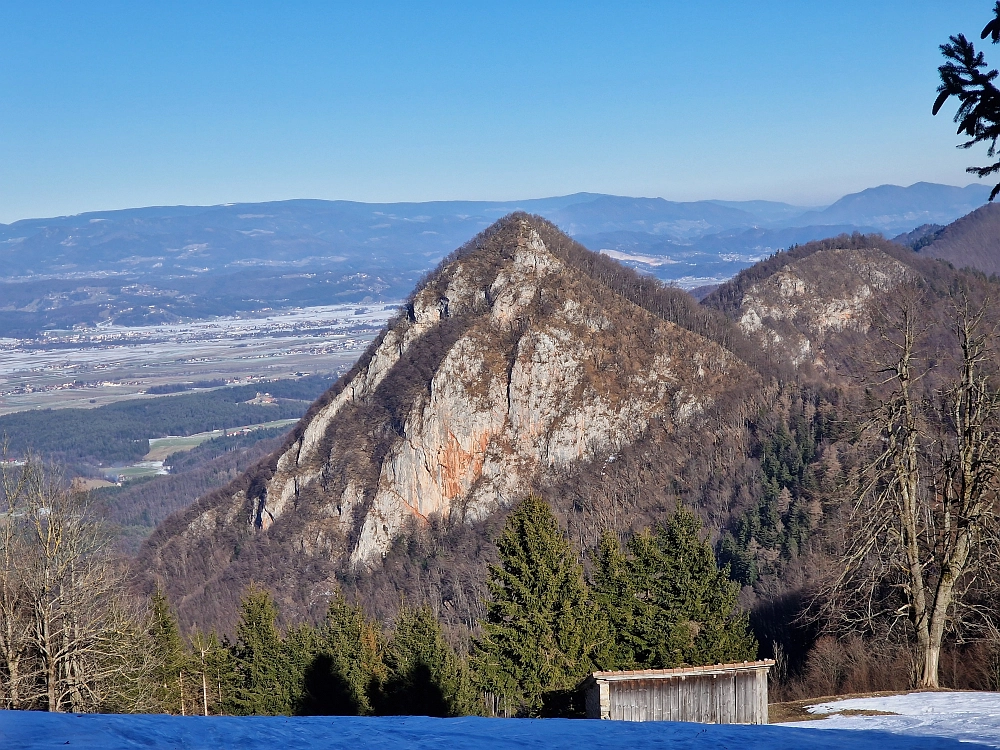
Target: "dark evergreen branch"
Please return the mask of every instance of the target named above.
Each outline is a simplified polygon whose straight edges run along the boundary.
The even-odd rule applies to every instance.
[[[988,70],[984,55],[962,34],[949,36],[949,43],[939,47],[947,62],[938,67],[941,83],[937,89],[937,95],[931,112],[935,116],[951,97],[958,99],[959,105],[953,119],[958,124],[957,133],[969,138],[958,146],[964,150],[981,143],[987,143],[987,154],[991,159],[997,155],[997,141],[1000,136],[1000,90],[993,84],[999,74],[996,69]],[[1000,43],[1000,0],[994,6],[994,17],[982,31],[981,38],[990,37],[993,43]],[[982,178],[1000,172],[1000,159],[989,166],[969,167],[966,171]],[[1000,191],[1000,182],[991,191],[989,201],[993,200]]]

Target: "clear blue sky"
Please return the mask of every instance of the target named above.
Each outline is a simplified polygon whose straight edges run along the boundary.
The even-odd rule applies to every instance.
[[[959,152],[950,110],[932,119],[940,43],[959,30],[978,38],[993,0],[893,0],[661,2],[237,2],[5,2],[0,15],[0,220],[153,204],[205,204],[304,197],[374,201],[525,198],[588,191],[688,200],[764,198],[816,205],[872,185],[924,180],[967,185],[966,165],[986,159],[981,151]],[[986,45],[989,58],[1000,65],[1000,48]]]

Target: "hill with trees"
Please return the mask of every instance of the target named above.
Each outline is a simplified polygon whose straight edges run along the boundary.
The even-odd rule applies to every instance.
[[[940,228],[920,240],[920,246],[916,248],[921,254],[944,260],[959,268],[973,268],[989,275],[1000,274],[1000,207],[992,203],[978,209],[948,225]]]
[[[274,576],[294,575],[303,594],[308,586],[325,587],[338,566],[377,562],[411,521],[431,516],[476,521],[508,507],[517,497],[577,464],[605,461],[636,440],[650,423],[665,434],[705,429],[701,412],[752,398],[760,381],[725,345],[752,358],[737,327],[677,290],[666,288],[576,244],[542,220],[514,214],[457,252],[414,294],[405,313],[391,325],[347,375],[314,405],[282,451],[223,491],[205,496],[175,523],[200,530],[181,541],[169,522],[158,530],[144,552],[148,570],[160,573],[171,595],[175,586],[188,587],[190,606],[211,618],[233,608],[232,595],[220,589],[223,579],[243,579],[244,552],[279,534],[290,534],[311,550],[308,575],[293,574],[280,545],[266,544]],[[596,517],[586,523],[598,534],[604,522]]]

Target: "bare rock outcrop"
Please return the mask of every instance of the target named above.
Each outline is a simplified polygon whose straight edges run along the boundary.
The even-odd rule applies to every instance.
[[[825,367],[824,349],[828,336],[846,331],[866,332],[871,322],[869,305],[878,294],[887,292],[917,275],[910,267],[878,248],[846,248],[835,247],[816,252],[790,263],[771,275],[750,285],[744,290],[736,319],[745,333],[759,336],[766,346],[781,348],[795,366],[808,363]]]

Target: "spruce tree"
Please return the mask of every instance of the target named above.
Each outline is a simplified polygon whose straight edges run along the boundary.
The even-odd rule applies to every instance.
[[[296,708],[298,713],[310,715],[368,715],[373,713],[373,703],[385,678],[385,666],[383,660],[384,640],[379,623],[369,620],[361,608],[351,604],[339,593],[330,602],[325,620],[316,632],[315,655],[305,671],[302,692]]]
[[[488,584],[491,598],[487,605],[486,619],[481,622],[482,636],[475,641],[474,670],[481,687],[494,698],[494,709],[502,713],[533,716],[545,713],[546,695],[572,690],[592,668],[592,658],[599,639],[588,602],[588,594],[580,565],[569,542],[561,532],[549,506],[539,497],[529,496],[511,514],[497,542],[500,564],[491,566]]]
[[[693,513],[679,507],[672,516],[653,531],[646,530],[633,536],[628,545],[628,554],[623,554],[615,539],[606,538],[598,556],[594,577],[594,596],[614,635],[616,668],[667,668],[684,665],[702,665],[756,658],[757,641],[749,631],[748,615],[737,607],[739,586],[729,578],[728,566],[720,569],[710,545],[701,538],[701,524]]]
[[[269,593],[252,583],[242,601],[240,619],[236,632],[237,640],[232,650],[236,669],[236,679],[233,693],[229,701],[230,713],[245,715],[275,715],[290,714],[292,710],[288,671],[281,635],[276,625],[277,611]]]
[[[288,630],[283,641],[283,650],[285,671],[284,682],[288,686],[289,704],[294,712],[299,713],[306,700],[306,677],[319,651],[318,636],[315,629],[307,623],[301,623]]]
[[[153,653],[154,673],[152,677],[154,684],[154,699],[161,711],[177,714],[185,713],[185,702],[190,699],[189,691],[184,691],[184,682],[188,659],[188,655],[181,637],[177,621],[162,590],[157,588],[151,599],[152,615],[150,634]]]
[[[635,613],[634,596],[629,561],[623,552],[617,536],[609,532],[603,535],[598,548],[593,569],[591,594],[597,607],[598,616],[605,623],[607,636],[596,660],[599,669],[631,669],[638,666],[634,655],[636,647],[632,640]]]
[[[447,643],[440,624],[428,606],[413,609],[404,606],[399,612],[392,637],[386,650],[386,663],[388,674],[379,703],[379,713],[387,715],[421,715],[442,717],[467,715],[476,711],[477,701],[466,665]]]

